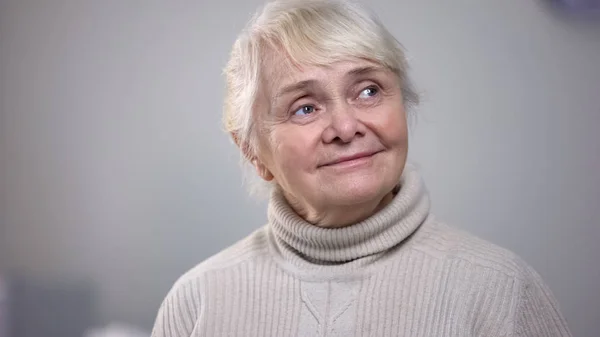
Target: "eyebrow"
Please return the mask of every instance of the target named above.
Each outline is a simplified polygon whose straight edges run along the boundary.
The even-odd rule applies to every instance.
[[[351,70],[347,72],[346,77],[357,77],[365,75],[384,71],[384,68],[380,66],[374,66],[370,65],[368,66],[358,67]]]
[[[316,85],[318,81],[313,79],[310,79],[297,82],[283,87],[274,97],[273,101],[276,102],[282,97],[294,92],[305,90],[312,87]],[[378,72],[384,71],[384,68],[380,66],[376,66],[368,65],[354,68],[348,71],[343,77],[358,77]]]
[[[294,92],[304,90],[311,87],[315,86],[315,85],[317,81],[315,80],[309,79],[311,80],[305,80],[288,85],[284,87],[276,94],[274,98],[276,100],[284,96]]]

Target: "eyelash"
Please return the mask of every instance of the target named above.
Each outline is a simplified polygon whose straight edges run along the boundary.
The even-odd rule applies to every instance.
[[[379,95],[381,89],[376,85],[370,85],[364,88],[359,92],[358,96],[360,96],[360,94],[366,90],[371,89],[369,90],[374,90],[375,92],[373,96],[369,96],[372,97],[374,97],[378,95]]]
[[[361,89],[355,99],[358,100],[362,92],[369,89],[374,91],[374,95],[369,97],[366,99],[370,99],[376,97],[380,95],[381,90],[380,86],[379,86],[375,84],[371,84]],[[314,113],[317,109],[318,111],[316,104],[304,104],[293,109],[290,113],[293,116],[295,116],[295,113],[299,111],[308,107],[312,107],[313,109],[310,114]]]

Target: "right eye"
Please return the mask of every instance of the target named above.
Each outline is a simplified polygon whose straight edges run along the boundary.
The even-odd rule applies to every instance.
[[[312,105],[303,105],[293,113],[294,115],[299,116],[308,115],[314,112],[315,111],[315,107]]]

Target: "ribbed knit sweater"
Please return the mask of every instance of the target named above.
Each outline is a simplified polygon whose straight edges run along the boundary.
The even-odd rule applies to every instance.
[[[429,212],[430,202],[419,174],[414,170],[406,169],[401,179],[399,192],[387,206],[362,222],[347,227],[332,229],[320,228],[306,222],[295,213],[278,191],[273,191],[268,210],[268,224],[246,238],[196,266],[177,281],[160,306],[152,337],[217,336],[271,336],[275,337],[302,336],[320,337],[353,336],[571,336],[552,293],[534,270],[513,253],[451,227],[435,219]]]

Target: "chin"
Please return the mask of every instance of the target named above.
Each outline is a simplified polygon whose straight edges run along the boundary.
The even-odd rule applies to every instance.
[[[339,181],[332,184],[334,186],[325,186],[331,191],[327,197],[331,202],[331,204],[336,204],[342,206],[346,206],[355,205],[373,202],[377,202],[386,195],[394,188],[395,184],[390,184],[384,183],[381,179],[365,177],[364,179],[360,179],[348,181]]]

